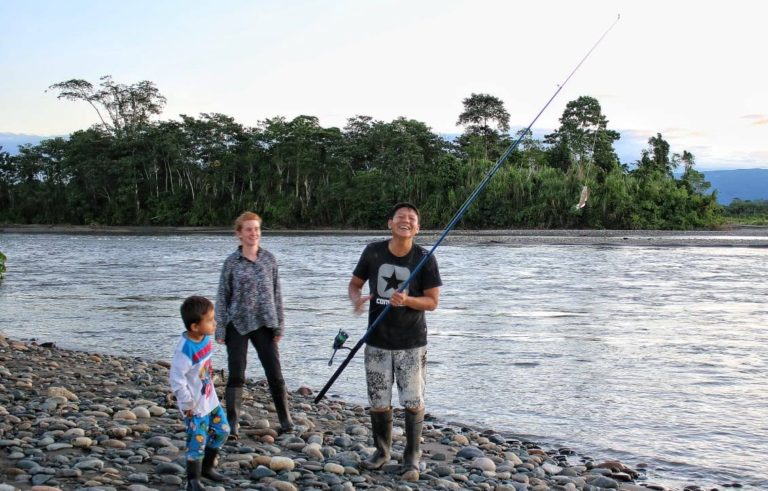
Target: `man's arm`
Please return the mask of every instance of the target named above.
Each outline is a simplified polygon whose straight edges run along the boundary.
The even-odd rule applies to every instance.
[[[362,295],[362,289],[365,283],[365,280],[353,275],[348,286],[348,294],[349,298],[352,303],[355,315],[359,315],[364,312],[366,303],[370,300],[371,296],[369,295]]]
[[[437,308],[439,303],[440,287],[437,287],[424,290],[423,295],[419,297],[411,296],[403,292],[395,292],[390,299],[390,303],[395,307],[405,306],[415,310],[429,311],[433,311]]]

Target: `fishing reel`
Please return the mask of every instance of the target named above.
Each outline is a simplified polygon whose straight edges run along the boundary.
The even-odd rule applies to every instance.
[[[332,346],[333,352],[327,366],[331,366],[336,353],[340,349],[346,349],[351,350],[351,348],[345,347],[343,346],[349,336],[347,332],[340,329],[339,330],[335,337],[333,341],[333,345]]]

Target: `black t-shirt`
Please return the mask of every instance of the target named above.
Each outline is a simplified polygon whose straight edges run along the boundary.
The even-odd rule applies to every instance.
[[[369,327],[389,303],[389,299],[409,276],[428,251],[415,244],[407,255],[400,257],[393,255],[388,248],[389,239],[369,244],[363,252],[352,274],[368,283],[371,296],[369,311]],[[366,342],[370,345],[381,349],[399,350],[421,347],[427,345],[427,329],[424,311],[403,307],[393,307],[369,335]],[[424,290],[442,286],[436,258],[432,255],[419,272],[410,282],[406,290],[410,296],[423,296]]]

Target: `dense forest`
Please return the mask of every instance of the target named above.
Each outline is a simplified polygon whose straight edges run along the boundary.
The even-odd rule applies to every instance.
[[[166,100],[151,81],[122,85],[106,75],[97,86],[79,78],[50,86],[59,98],[91,105],[99,122],[66,138],[54,138],[23,147],[13,156],[0,148],[0,223],[134,225],[227,225],[245,209],[260,212],[269,228],[381,228],[385,211],[396,201],[410,201],[422,208],[423,228],[442,228],[513,141],[522,140],[458,226],[462,228],[559,228],[684,229],[712,227],[720,221],[723,212],[695,164],[692,153],[673,154],[660,133],[650,138],[646,149],[631,166],[621,164],[612,146],[621,136],[609,127],[598,100],[584,95],[568,103],[556,130],[541,141],[526,134],[509,135],[510,116],[499,99],[489,94],[473,94],[463,101],[464,109],[456,121],[465,131],[455,139],[443,139],[422,122],[402,117],[388,123],[365,116],[350,117],[343,128],[322,127],[315,116],[269,118],[250,128],[223,114],[180,115],[179,120],[159,120]],[[590,191],[586,207],[575,207],[585,186]]]

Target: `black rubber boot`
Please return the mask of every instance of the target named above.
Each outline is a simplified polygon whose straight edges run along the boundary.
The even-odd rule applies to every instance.
[[[403,462],[401,470],[402,478],[406,480],[414,481],[419,479],[419,464],[421,455],[420,446],[424,416],[424,408],[417,412],[405,411],[405,422],[406,446],[403,455]]]
[[[287,391],[284,385],[282,386],[275,386],[271,385],[269,386],[280,425],[280,429],[282,433],[291,432],[294,430],[294,425],[289,413]]]
[[[375,451],[369,458],[362,462],[363,466],[368,469],[379,469],[390,460],[390,449],[392,441],[392,426],[393,420],[391,408],[386,411],[370,411]]]
[[[201,476],[216,482],[224,482],[228,479],[223,475],[215,470],[216,458],[220,450],[207,447],[205,447],[204,457],[202,461]]]
[[[226,413],[230,428],[229,440],[237,440],[239,437],[239,426],[238,421],[242,403],[243,387],[227,387],[225,391],[225,397]]]
[[[202,484],[200,479],[201,475],[202,459],[200,460],[187,460],[187,484],[186,491],[205,491],[206,489]]]

